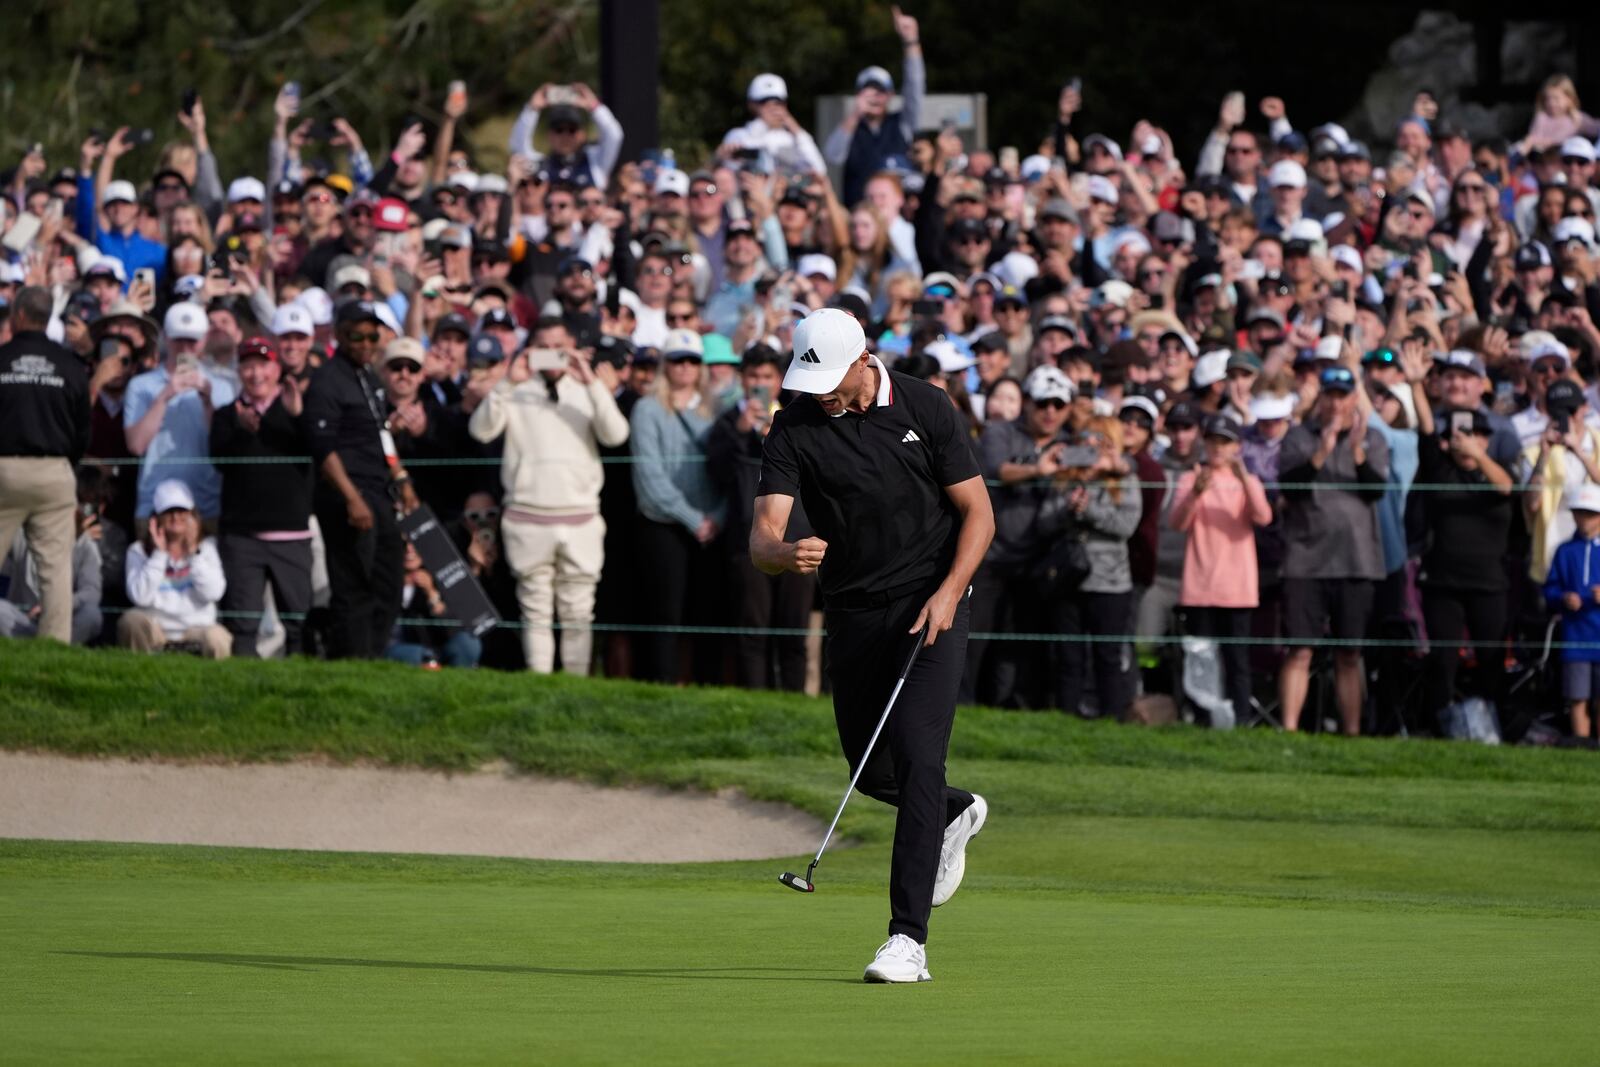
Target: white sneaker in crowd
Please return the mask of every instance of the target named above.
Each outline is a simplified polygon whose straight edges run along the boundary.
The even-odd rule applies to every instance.
[[[973,803],[946,828],[932,899],[932,907],[939,907],[950,899],[958,889],[964,876],[965,852],[968,842],[980,832],[985,824],[987,815],[987,803],[981,796],[974,794]]]
[[[875,959],[865,970],[864,981],[878,983],[909,983],[931,981],[931,976],[927,969],[925,947],[904,934],[894,934],[878,950]]]

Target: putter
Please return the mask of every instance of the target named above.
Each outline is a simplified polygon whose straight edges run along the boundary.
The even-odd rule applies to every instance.
[[[804,878],[790,872],[784,872],[779,879],[780,883],[799,892],[810,893],[816,891],[812,877],[833,834],[886,722],[925,641],[929,629],[926,625],[918,633],[914,645],[860,761],[853,774],[838,808],[815,856],[808,867]]]

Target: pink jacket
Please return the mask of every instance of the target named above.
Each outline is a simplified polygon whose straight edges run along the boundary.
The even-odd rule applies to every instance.
[[[1209,486],[1198,498],[1191,501],[1197,470],[1188,471],[1180,478],[1169,515],[1172,528],[1188,534],[1180,597],[1182,606],[1252,608],[1260,604],[1254,527],[1269,524],[1273,514],[1260,479],[1247,474],[1242,485],[1232,470],[1213,469]]]

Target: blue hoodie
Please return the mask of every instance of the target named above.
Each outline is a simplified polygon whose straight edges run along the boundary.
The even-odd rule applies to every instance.
[[[1590,589],[1600,582],[1600,538],[1588,540],[1576,536],[1557,548],[1544,587],[1544,598],[1552,610],[1563,612],[1561,640],[1565,643],[1587,643],[1594,647],[1562,648],[1561,655],[1563,662],[1600,662],[1600,606],[1595,603]],[[1566,593],[1575,593],[1582,599],[1582,607],[1576,612],[1566,611],[1561,602]]]

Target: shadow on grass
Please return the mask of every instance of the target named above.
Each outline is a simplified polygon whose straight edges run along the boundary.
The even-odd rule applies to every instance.
[[[54,954],[110,959],[170,961],[281,970],[307,971],[325,966],[412,970],[424,970],[575,977],[652,979],[689,979],[735,981],[843,982],[858,983],[859,979],[840,978],[798,968],[757,967],[655,968],[620,968],[598,969],[548,967],[511,964],[483,964],[350,958],[226,953],[130,952],[79,950],[57,950]]]

